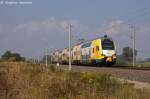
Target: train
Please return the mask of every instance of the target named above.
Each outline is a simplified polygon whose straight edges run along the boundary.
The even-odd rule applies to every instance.
[[[104,37],[99,37],[95,39],[86,41],[82,43],[79,43],[72,47],[71,50],[71,63],[74,65],[100,65],[98,66],[104,65],[111,66],[115,64],[116,62],[117,57],[116,52],[116,47],[112,38],[107,36],[107,35],[102,36]],[[56,50],[52,53],[51,54],[51,62],[53,63],[68,64],[69,62],[69,52],[68,48],[64,48],[62,51],[58,50]]]

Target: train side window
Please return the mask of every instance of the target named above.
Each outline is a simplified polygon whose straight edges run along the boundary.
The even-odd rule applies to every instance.
[[[93,54],[94,52],[94,47],[93,49]]]
[[[99,46],[96,46],[96,51],[99,51]]]

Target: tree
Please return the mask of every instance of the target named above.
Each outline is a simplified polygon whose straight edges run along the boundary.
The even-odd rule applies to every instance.
[[[22,56],[18,53],[13,53],[10,51],[6,51],[1,57],[2,60],[5,61],[25,61],[25,57],[20,57]]]
[[[117,55],[117,59],[116,66],[126,66],[127,64],[123,56],[124,55]]]
[[[9,58],[10,56],[11,58],[11,51],[7,51],[1,56],[2,58],[2,60],[8,60]]]
[[[125,60],[131,62],[133,59],[133,49],[129,47],[124,47],[123,49],[123,53],[122,54]],[[137,55],[137,50],[136,49],[134,55],[135,53],[135,60]]]

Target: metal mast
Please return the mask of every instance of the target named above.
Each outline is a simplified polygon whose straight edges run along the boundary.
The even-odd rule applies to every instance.
[[[135,26],[133,26],[133,68],[135,65],[135,60],[136,62],[135,57]]]
[[[133,54],[132,52],[133,56],[133,60],[132,58],[133,62],[132,60],[133,64],[132,62],[134,68],[136,60],[135,56],[136,58],[135,53],[136,55],[135,50],[135,31],[136,33],[135,29],[135,25],[131,25],[132,33],[132,41],[133,45],[131,46],[133,46],[132,50]]]
[[[69,70],[71,70],[71,27],[72,27],[70,23],[69,25]]]
[[[46,68],[48,64],[47,60],[47,57],[48,49],[46,47],[45,52],[45,62]]]

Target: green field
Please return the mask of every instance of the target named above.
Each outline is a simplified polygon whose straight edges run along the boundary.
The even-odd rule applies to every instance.
[[[83,72],[65,71],[60,69],[56,69],[54,65],[53,67],[52,65],[47,68],[43,65],[36,65],[29,63],[12,63],[5,62],[1,63],[0,64],[0,90],[1,88],[0,95],[0,99],[150,99],[150,90],[146,89],[135,89],[132,84],[126,83],[122,83],[116,80],[117,79],[112,79],[111,75],[105,74],[100,74],[89,72]]]

